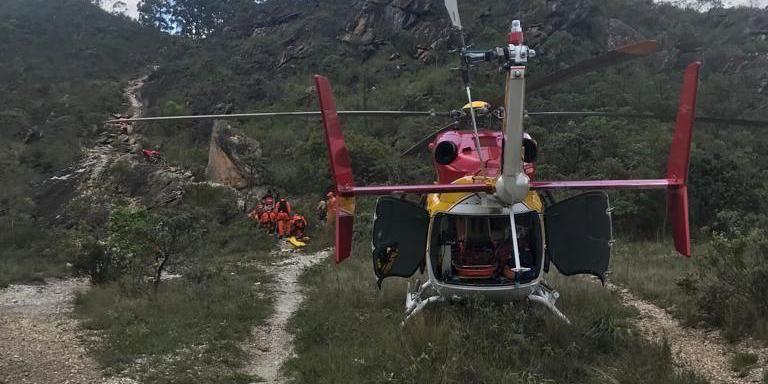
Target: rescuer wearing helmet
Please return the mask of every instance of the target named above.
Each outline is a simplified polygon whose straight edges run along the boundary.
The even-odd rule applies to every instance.
[[[264,209],[263,205],[262,204],[258,204],[255,208],[248,213],[248,216],[250,220],[251,220],[255,223],[259,223],[261,215]]]
[[[298,214],[294,214],[291,220],[291,235],[297,237],[295,238],[301,239],[305,237],[305,231],[308,224],[305,218]]]
[[[270,211],[273,210],[274,206],[274,197],[271,191],[272,190],[268,190],[266,194],[262,197],[261,202],[261,203],[266,211]]]

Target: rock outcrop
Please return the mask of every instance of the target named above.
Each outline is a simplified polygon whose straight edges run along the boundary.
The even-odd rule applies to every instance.
[[[348,20],[345,29],[338,37],[342,41],[361,45],[374,46],[382,45],[396,34],[403,31],[407,31],[416,47],[420,47],[420,52],[414,52],[421,58],[425,51],[437,48],[442,42],[446,42],[450,35],[449,24],[445,18],[433,18],[429,17],[437,3],[442,8],[442,2],[433,2],[433,0],[367,0],[362,5],[358,13]]]
[[[408,54],[426,64],[432,62],[438,52],[442,52],[459,43],[446,15],[443,2],[432,0],[366,0],[358,4],[361,10],[348,20],[343,32],[337,37],[342,41],[375,49],[388,43],[397,35],[405,32],[411,45]],[[496,14],[502,13],[510,15],[510,22],[512,17],[521,18],[526,29],[526,40],[535,45],[556,31],[565,30],[575,34],[590,32],[593,6],[589,0],[575,0],[571,1],[549,1],[543,4],[513,1],[497,7],[489,7],[473,14],[468,12],[464,13],[463,17],[475,17],[484,22],[491,22]],[[502,24],[494,26],[502,29]]]
[[[225,121],[215,121],[213,125],[210,142],[208,164],[206,171],[206,176],[209,181],[238,189],[242,189],[250,187],[261,182],[262,173],[261,161],[262,151],[259,143],[235,131]]]

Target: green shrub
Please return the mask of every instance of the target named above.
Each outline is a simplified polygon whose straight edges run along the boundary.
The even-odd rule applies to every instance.
[[[731,369],[739,374],[740,377],[744,377],[748,375],[751,369],[755,367],[758,362],[758,356],[753,353],[748,353],[738,352],[731,356],[730,363]]]
[[[90,236],[86,231],[75,233],[70,240],[70,260],[75,273],[88,276],[92,283],[99,284],[115,280],[121,275],[118,266],[114,264],[112,254],[105,244]]]
[[[697,270],[682,280],[680,286],[693,296],[698,310],[689,315],[708,324],[722,328],[726,337],[733,339],[748,334],[768,341],[768,263],[764,260],[768,254],[768,239],[764,230],[754,229],[745,233],[715,234],[711,242],[697,259]]]

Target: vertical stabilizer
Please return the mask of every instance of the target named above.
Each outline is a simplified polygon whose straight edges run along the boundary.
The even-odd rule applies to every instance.
[[[668,214],[672,227],[675,247],[678,252],[686,256],[691,256],[689,218],[687,185],[693,124],[695,119],[695,111],[699,72],[701,65],[700,61],[689,64],[685,71],[677,114],[675,130],[670,150],[667,168],[667,178],[673,183],[667,191],[667,202]]]
[[[351,253],[355,204],[353,191],[354,181],[349,153],[345,143],[330,84],[327,78],[319,75],[314,75],[321,113],[323,120],[324,134],[328,150],[331,171],[335,186],[337,197],[337,204],[335,224],[335,261],[339,263],[349,257]]]

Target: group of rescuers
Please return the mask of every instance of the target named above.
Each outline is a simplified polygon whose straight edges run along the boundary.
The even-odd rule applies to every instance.
[[[308,225],[307,219],[303,216],[293,211],[290,204],[285,197],[275,197],[269,189],[266,194],[262,197],[256,208],[250,211],[248,215],[251,220],[258,223],[260,227],[271,233],[276,233],[279,238],[295,237],[298,239],[302,239],[306,238],[305,232]],[[337,205],[335,193],[329,191],[326,196],[328,200],[321,200],[317,205],[315,209],[318,222],[327,222],[331,226],[335,218],[335,214],[328,214],[328,212],[334,213]]]

